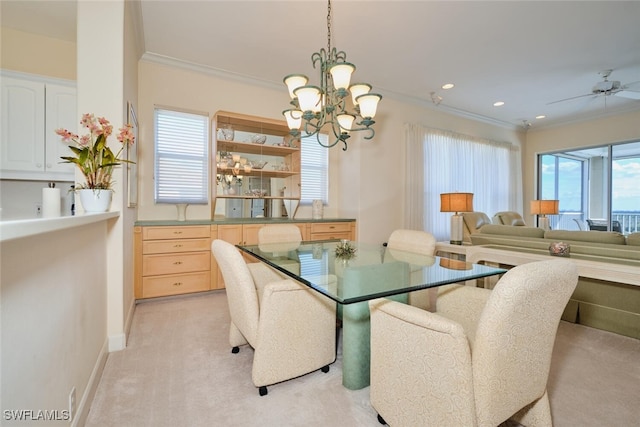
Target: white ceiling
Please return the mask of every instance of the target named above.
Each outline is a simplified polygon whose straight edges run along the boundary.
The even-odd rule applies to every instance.
[[[550,105],[554,101],[591,93],[592,87],[601,80],[600,71],[613,69],[610,78],[640,93],[640,1],[367,1],[333,0],[332,42],[357,68],[352,81],[367,81],[385,97],[413,101],[504,126],[519,126],[526,120],[533,128],[640,109],[640,101],[614,96],[587,96]],[[292,73],[308,74],[311,83],[319,84],[318,72],[311,67],[311,54],[327,45],[327,5],[325,0],[272,1],[236,1],[142,0],[140,4],[146,56],[174,60],[205,70],[253,79],[285,89],[281,78]],[[66,21],[75,15],[75,2],[53,1],[2,1],[2,25],[66,39],[74,39],[75,25]],[[437,107],[431,102],[431,91],[443,99]],[[440,85],[453,82],[456,87],[445,92]],[[506,104],[498,108],[491,105],[497,100]],[[545,119],[535,120],[539,114],[547,115]]]

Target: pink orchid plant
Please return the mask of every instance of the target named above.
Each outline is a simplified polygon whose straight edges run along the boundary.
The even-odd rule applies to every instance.
[[[75,163],[86,178],[86,183],[74,186],[77,189],[112,190],[112,175],[113,167],[126,163],[134,163],[128,160],[119,158],[126,146],[134,144],[135,140],[131,125],[127,124],[119,130],[117,139],[122,145],[115,156],[107,144],[108,137],[112,134],[113,128],[109,121],[102,117],[97,118],[92,114],[83,114],[80,124],[89,130],[89,134],[79,136],[63,128],[55,130],[65,143],[71,141],[76,144],[68,146],[76,156],[61,156],[65,163]]]

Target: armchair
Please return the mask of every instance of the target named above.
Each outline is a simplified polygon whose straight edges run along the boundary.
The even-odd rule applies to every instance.
[[[463,242],[471,242],[471,235],[477,232],[483,225],[487,224],[491,224],[491,220],[489,218],[486,214],[482,212],[475,211],[473,212],[465,212],[461,213],[463,220]]]
[[[493,224],[503,225],[520,226],[525,226],[526,224],[523,219],[521,215],[517,212],[511,211],[504,211],[498,212],[493,216]]]
[[[578,281],[577,267],[569,260],[555,259],[520,265],[507,272],[493,290],[455,285],[444,287],[438,296],[436,314],[385,299],[370,300],[371,322],[371,378],[370,399],[380,421],[395,426],[496,426],[511,418],[526,426],[552,426],[552,420],[546,387],[555,337],[561,314]]]
[[[248,344],[254,349],[252,379],[261,396],[267,395],[267,386],[300,376],[318,369],[328,373],[330,363],[335,362],[335,303],[301,284],[288,280],[284,280],[274,271],[266,267],[249,269],[242,256],[232,244],[216,238],[212,244],[212,250],[225,281],[228,303],[231,319],[229,340],[233,353],[237,353],[240,346]],[[262,275],[267,278],[260,286],[256,286],[253,276]]]

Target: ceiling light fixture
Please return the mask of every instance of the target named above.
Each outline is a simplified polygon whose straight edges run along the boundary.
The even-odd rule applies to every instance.
[[[502,106],[506,103],[502,101],[498,101],[494,103],[493,106],[498,107]]]
[[[323,48],[311,55],[313,67],[320,66],[320,87],[307,84],[309,79],[305,76],[300,74],[287,75],[283,80],[292,99],[291,103],[295,108],[283,111],[292,135],[299,136],[301,126],[306,134],[310,136],[316,135],[317,142],[324,147],[331,148],[341,141],[344,145],[343,150],[347,150],[347,141],[350,132],[361,131],[368,131],[369,135],[363,138],[372,139],[376,133],[372,127],[378,104],[383,96],[370,92],[372,86],[367,83],[355,83],[350,85],[351,74],[355,71],[356,66],[346,61],[346,53],[331,46],[331,23],[332,19],[331,0],[328,0],[327,27],[327,51]],[[318,136],[326,125],[335,139],[328,144],[323,144]],[[354,113],[347,110],[347,96],[350,92]]]
[[[454,84],[450,83],[448,83],[441,86],[441,88],[445,90],[452,89],[454,86]]]
[[[538,119],[542,119],[546,118],[546,115],[539,115],[534,118]]]

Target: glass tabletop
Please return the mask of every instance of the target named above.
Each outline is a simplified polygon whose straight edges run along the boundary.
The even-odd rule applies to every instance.
[[[252,255],[288,276],[305,284],[341,304],[348,304],[420,290],[505,273],[505,269],[476,264],[440,257],[423,255],[387,248],[383,246],[356,242],[347,242],[356,250],[352,257],[335,256],[346,241],[327,241],[284,242],[258,245],[236,245],[239,249]]]

